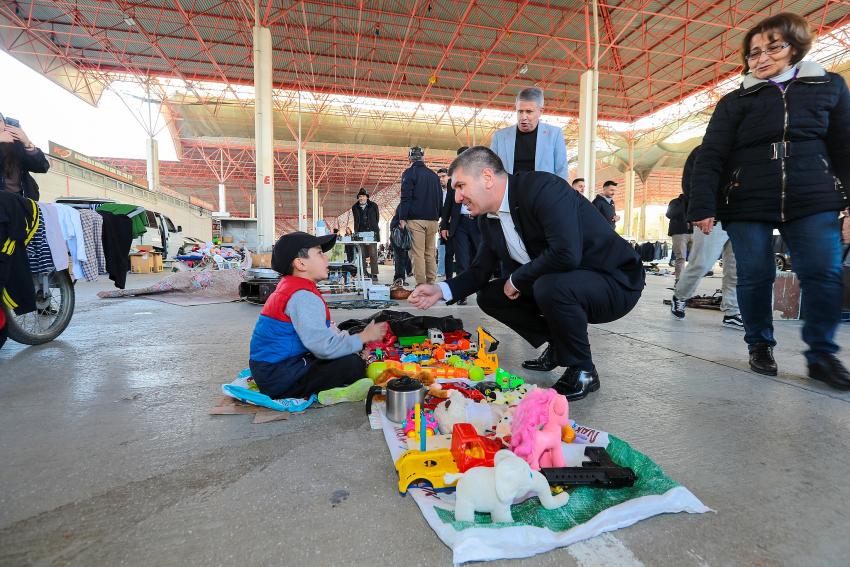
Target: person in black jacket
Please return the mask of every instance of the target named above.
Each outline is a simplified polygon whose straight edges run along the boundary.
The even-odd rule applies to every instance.
[[[449,302],[477,291],[478,306],[486,313],[507,325],[535,347],[549,343],[542,361],[569,368],[553,387],[573,401],[599,389],[599,378],[592,359],[586,324],[614,321],[626,315],[637,303],[644,287],[645,275],[642,265],[631,246],[614,232],[588,201],[571,189],[564,179],[546,172],[522,172],[516,175],[506,174],[498,156],[486,147],[476,146],[455,158],[450,170],[456,201],[463,202],[478,219],[483,243],[470,268],[451,280],[435,285],[418,286],[409,299],[416,308],[427,309],[442,298]],[[489,279],[501,262],[510,266],[510,273],[507,278]]]
[[[401,248],[395,245],[391,237],[390,244],[392,248],[394,268],[393,287],[402,287],[407,285],[406,278],[412,274],[412,266],[408,252],[408,250]],[[400,225],[397,211],[390,222],[390,233]]]
[[[687,201],[683,193],[668,202],[666,217],[670,220],[668,228],[668,235],[672,240],[672,252],[674,256],[675,266],[674,274],[677,282],[684,267],[687,256],[689,246],[692,240],[692,228],[689,223],[685,220],[687,209]]]
[[[26,197],[36,201],[40,198],[38,185],[30,173],[46,173],[49,168],[49,163],[41,150],[33,144],[15,119],[3,117],[0,113],[0,189]]]
[[[450,182],[448,176],[448,169],[443,167],[438,169],[437,172],[440,182],[442,194],[442,199],[441,216],[439,224],[440,231],[438,253],[438,262],[437,275],[446,278],[451,278],[454,273],[454,260],[453,243],[443,231],[444,222],[447,222],[444,216],[449,195]]]
[[[354,232],[373,232],[375,241],[380,242],[380,235],[379,220],[380,218],[378,205],[369,199],[369,195],[365,188],[361,188],[357,195],[358,201],[352,207],[352,215],[354,222]],[[373,283],[378,281],[378,265],[377,244],[362,245],[364,259],[368,255]]]
[[[616,222],[621,219],[616,213],[613,198],[616,191],[617,183],[611,180],[607,180],[603,184],[602,190],[595,198],[592,202],[593,205],[610,225],[612,229],[616,227]]]
[[[417,284],[436,282],[436,242],[442,199],[442,192],[437,174],[426,166],[424,159],[424,150],[420,147],[411,147],[408,156],[411,166],[402,174],[400,200],[397,210],[400,227],[410,230],[412,238],[412,246],[410,253]]]
[[[836,356],[839,349],[834,336],[839,322],[842,287],[838,212],[847,205],[846,189],[850,180],[850,92],[843,78],[803,59],[814,39],[806,21],[796,14],[781,13],[761,21],[745,35],[741,50],[745,73],[741,87],[721,98],[710,120],[695,166],[688,218],[707,235],[713,229],[715,218],[720,220],[730,236],[738,262],[738,297],[745,327],[745,339],[749,348],[751,369],[761,374],[777,375],[777,365],[773,356],[772,285],[776,275],[772,248],[772,230],[777,227],[792,252],[793,266],[800,280],[805,321],[801,335],[809,347],[806,355],[809,377],[839,389],[850,390],[850,374]]]

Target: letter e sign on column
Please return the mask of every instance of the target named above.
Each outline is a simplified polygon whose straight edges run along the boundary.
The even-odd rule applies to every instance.
[[[263,177],[263,184],[266,185],[270,185],[270,177],[271,176],[267,175]]]

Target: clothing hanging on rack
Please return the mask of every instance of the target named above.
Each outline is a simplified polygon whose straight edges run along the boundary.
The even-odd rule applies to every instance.
[[[106,211],[97,211],[102,219],[102,237],[103,249],[105,257],[106,271],[117,288],[124,289],[126,285],[127,273],[130,269],[129,250],[133,240],[132,229],[132,220],[126,216],[113,214]]]
[[[122,215],[126,216],[132,220],[132,234],[133,238],[144,235],[148,226],[148,221],[146,211],[142,206],[118,203],[106,203],[98,206],[95,210],[99,212],[103,211],[118,215]]]
[[[58,271],[66,270],[69,266],[69,253],[68,246],[63,236],[59,219],[59,215],[53,203],[38,202],[42,214],[42,218],[45,225],[46,235],[51,254],[54,267]]]
[[[81,210],[79,211],[83,233],[83,239],[86,250],[87,260],[81,262],[84,277],[86,281],[96,281],[101,271],[106,274],[106,269],[102,241],[102,217],[96,212],[92,210]]]
[[[35,233],[26,248],[30,269],[32,274],[37,274],[50,273],[55,269],[50,248],[47,237],[45,220],[40,206],[36,204],[39,214],[39,222]]]
[[[71,263],[72,273],[75,279],[83,279],[84,275],[81,263],[88,260],[85,247],[84,234],[81,223],[79,210],[63,204],[56,203],[55,206],[59,216],[61,230],[71,255]]]

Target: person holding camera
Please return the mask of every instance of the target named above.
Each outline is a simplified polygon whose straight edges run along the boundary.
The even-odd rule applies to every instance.
[[[4,117],[0,113],[0,170],[0,189],[38,201],[40,196],[38,185],[30,173],[46,173],[49,168],[49,163],[41,150],[34,145],[15,119]]]

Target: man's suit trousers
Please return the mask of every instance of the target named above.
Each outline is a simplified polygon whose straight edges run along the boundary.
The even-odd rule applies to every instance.
[[[594,369],[587,331],[588,323],[598,324],[614,321],[626,315],[638,302],[642,292],[626,289],[611,277],[599,272],[578,269],[573,271],[543,275],[534,282],[532,296],[521,295],[517,300],[510,300],[503,292],[505,278],[491,280],[477,295],[478,306],[486,313],[508,326],[536,348],[548,342],[557,365],[575,367],[589,371]]]

